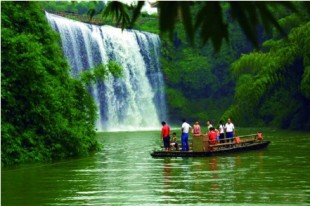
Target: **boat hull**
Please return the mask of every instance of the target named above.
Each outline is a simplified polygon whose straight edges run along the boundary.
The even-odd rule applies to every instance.
[[[184,151],[152,151],[151,156],[155,158],[168,157],[205,157],[217,155],[230,153],[239,152],[262,149],[266,147],[270,144],[270,141],[257,141],[259,142],[254,142],[250,144],[245,145],[241,145],[235,144],[230,147],[227,147],[220,149],[212,151],[204,152]]]

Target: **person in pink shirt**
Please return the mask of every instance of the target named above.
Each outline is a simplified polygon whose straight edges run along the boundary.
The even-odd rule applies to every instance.
[[[198,121],[196,121],[194,125],[192,130],[193,136],[200,136],[201,134],[201,129]]]

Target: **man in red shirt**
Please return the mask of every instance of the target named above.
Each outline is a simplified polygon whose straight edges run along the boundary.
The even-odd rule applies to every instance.
[[[163,140],[164,146],[166,151],[170,151],[170,128],[168,124],[165,124],[167,123],[163,121],[162,124],[163,127],[162,128],[161,134],[162,134],[161,136]]]

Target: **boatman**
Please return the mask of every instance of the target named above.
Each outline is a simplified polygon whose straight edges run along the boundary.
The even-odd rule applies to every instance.
[[[188,124],[185,119],[182,119],[182,129],[181,127],[182,135],[181,139],[182,147],[182,151],[189,151],[189,146],[188,142],[189,132],[192,127],[190,127],[192,126]]]
[[[166,151],[170,151],[170,128],[168,124],[167,125],[165,121],[162,121],[162,128],[161,135],[165,149]]]

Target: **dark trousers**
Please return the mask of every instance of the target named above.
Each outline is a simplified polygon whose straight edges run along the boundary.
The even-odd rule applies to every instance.
[[[170,136],[167,136],[163,138],[164,147],[166,148],[170,148]]]
[[[181,141],[182,143],[182,151],[189,151],[188,138],[189,134],[188,136],[188,133],[182,133]]]

